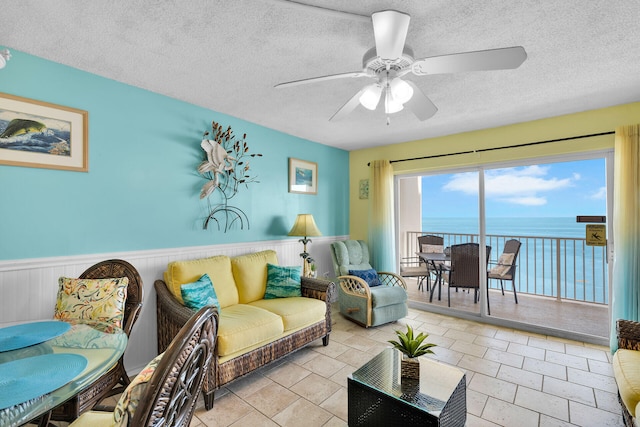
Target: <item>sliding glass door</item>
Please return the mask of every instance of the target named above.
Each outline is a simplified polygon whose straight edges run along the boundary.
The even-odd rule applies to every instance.
[[[441,291],[443,298],[424,298],[420,292],[410,292],[411,299],[442,310],[461,311],[544,327],[606,337],[608,333],[609,267],[607,260],[607,235],[606,222],[599,222],[607,217],[607,155],[597,155],[541,161],[534,163],[479,167],[472,170],[398,177],[398,189],[402,196],[397,200],[398,218],[402,221],[403,201],[410,198],[406,193],[409,188],[420,187],[420,222],[413,221],[413,227],[401,224],[398,228],[403,234],[404,245],[400,247],[401,257],[411,251],[411,242],[422,235],[437,235],[443,238],[445,248],[464,243],[484,244],[489,254],[485,270],[479,269],[480,291],[483,303],[476,303],[472,292],[455,287],[455,278],[451,284],[444,272],[434,295]],[[584,218],[590,222],[579,222],[579,218]],[[448,293],[452,296],[449,309]]]

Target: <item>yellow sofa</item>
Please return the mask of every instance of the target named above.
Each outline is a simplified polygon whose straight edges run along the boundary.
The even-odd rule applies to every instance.
[[[206,273],[211,278],[220,307],[220,313],[215,356],[203,389],[206,409],[213,407],[214,391],[237,378],[286,355],[320,338],[328,345],[331,328],[331,314],[330,303],[335,297],[335,284],[329,281],[301,277],[301,297],[264,299],[267,283],[267,263],[278,265],[276,251],[268,250],[231,258],[223,255],[200,259],[170,262],[164,275],[164,280],[156,280],[157,308],[158,351],[163,352],[186,321],[195,314],[195,310],[184,306],[180,289],[183,284],[192,283]]]
[[[618,388],[618,395],[622,408],[622,412],[625,426],[629,427],[638,426],[638,417],[640,414],[640,323],[628,320],[617,320],[616,329],[618,341],[618,349],[614,355],[612,363],[613,367],[614,375]]]

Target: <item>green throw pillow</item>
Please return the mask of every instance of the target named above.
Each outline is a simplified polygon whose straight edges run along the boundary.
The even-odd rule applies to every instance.
[[[220,311],[220,305],[211,280],[209,276],[205,273],[195,282],[181,285],[181,294],[185,305],[190,308],[197,310],[208,305],[215,305]]]
[[[267,284],[264,299],[269,299],[289,297],[298,297],[302,296],[301,291],[301,267],[287,267],[279,266],[267,263]]]

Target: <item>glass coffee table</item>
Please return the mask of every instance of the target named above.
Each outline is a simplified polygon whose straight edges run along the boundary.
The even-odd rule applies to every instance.
[[[420,357],[420,380],[401,378],[400,362],[403,354],[392,348],[387,348],[348,377],[348,423],[349,427],[360,426],[385,426],[396,425],[411,426],[415,425],[426,426],[464,426],[466,421],[466,384],[465,373],[458,368],[424,357]]]

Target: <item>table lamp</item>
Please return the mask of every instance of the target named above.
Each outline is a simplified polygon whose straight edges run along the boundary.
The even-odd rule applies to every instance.
[[[304,238],[299,240],[303,245],[303,251],[300,255],[303,259],[303,276],[310,277],[310,268],[309,264],[312,260],[307,252],[306,244],[312,242],[307,236],[320,236],[322,235],[317,227],[312,214],[298,214],[295,222],[292,228],[288,234],[290,236],[301,236]]]

